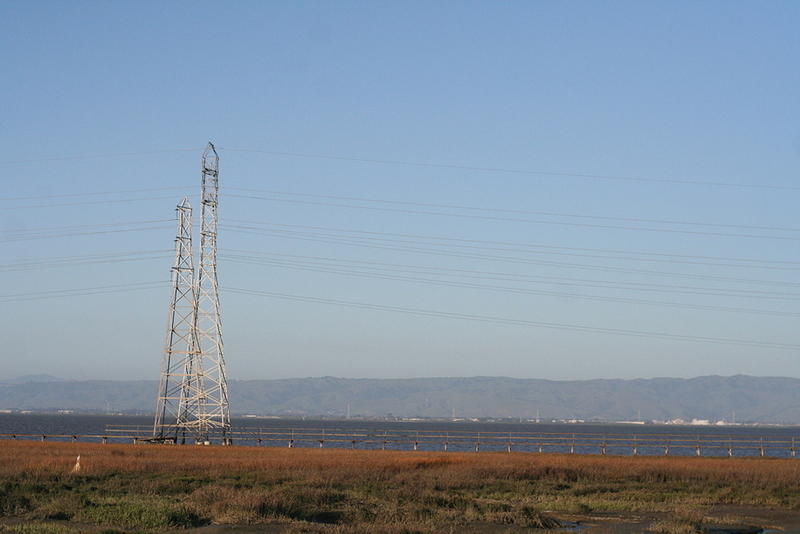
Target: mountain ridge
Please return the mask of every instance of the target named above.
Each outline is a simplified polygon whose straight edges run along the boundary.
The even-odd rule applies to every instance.
[[[460,417],[503,417],[533,419],[580,419],[597,421],[699,419],[770,423],[800,424],[800,378],[769,377],[709,375],[691,378],[673,378],[669,377],[621,379],[557,380],[485,376],[381,379],[367,378],[315,377],[265,380],[229,380],[232,414],[343,417],[349,409],[352,416],[375,417]],[[70,381],[53,378],[50,382],[0,382],[0,409],[42,411],[51,410],[137,412],[151,412],[155,403],[156,380],[125,381],[99,380]]]

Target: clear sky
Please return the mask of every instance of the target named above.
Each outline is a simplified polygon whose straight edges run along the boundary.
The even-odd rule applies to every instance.
[[[219,273],[229,377],[272,378],[312,376],[383,377],[499,375],[556,379],[747,374],[800,376],[800,270],[800,99],[800,3],[787,1],[761,2],[8,2],[0,3],[0,164],[3,170],[0,212],[0,379],[38,372],[69,378],[155,379],[158,375],[167,313],[176,203],[186,194],[197,208],[200,152],[209,139],[220,147],[221,216]]]

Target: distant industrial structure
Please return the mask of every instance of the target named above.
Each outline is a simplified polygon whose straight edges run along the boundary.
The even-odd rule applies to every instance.
[[[177,206],[177,229],[175,241],[175,259],[171,272],[171,297],[169,307],[167,333],[161,370],[152,440],[158,442],[185,443],[187,439],[200,443],[208,443],[211,435],[221,436],[223,444],[230,444],[230,422],[217,273],[217,247],[219,168],[219,156],[213,144],[209,143],[202,156],[200,253],[198,266],[195,270],[192,247],[192,209],[186,197]]]

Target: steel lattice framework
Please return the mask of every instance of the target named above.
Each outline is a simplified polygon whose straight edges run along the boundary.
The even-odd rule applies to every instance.
[[[222,433],[223,442],[227,442],[227,433],[230,429],[230,419],[222,331],[217,272],[217,246],[219,171],[219,157],[213,144],[209,143],[203,154],[202,163],[201,208],[202,213],[200,259],[197,280],[197,302],[195,318],[195,328],[198,347],[197,361],[201,376],[201,389],[196,416],[200,437],[205,437],[211,430]]]
[[[176,209],[177,219],[177,229],[175,241],[175,261],[171,270],[172,288],[168,317],[168,325],[158,393],[154,429],[154,439],[176,441],[181,433],[185,437],[189,414],[197,409],[192,405],[198,383],[198,378],[195,364],[196,348],[195,312],[196,308],[195,274],[192,250],[192,209],[185,197]]]
[[[178,234],[176,238],[176,258],[173,270],[173,294],[170,307],[167,341],[162,368],[153,439],[159,441],[185,441],[186,436],[194,437],[198,442],[208,442],[211,434],[221,435],[223,444],[229,444],[230,424],[217,273],[217,245],[219,174],[219,159],[215,147],[210,142],[202,156],[200,259],[196,274],[192,263],[191,240],[191,209],[186,198],[178,207]]]

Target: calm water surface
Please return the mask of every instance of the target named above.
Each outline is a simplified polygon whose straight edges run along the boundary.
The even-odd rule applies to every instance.
[[[340,447],[367,449],[417,450],[482,451],[508,451],[509,444],[514,452],[573,452],[579,454],[605,454],[638,455],[696,455],[699,447],[701,456],[761,456],[780,457],[791,457],[796,442],[800,447],[800,427],[687,426],[663,425],[514,423],[424,421],[403,422],[387,421],[283,419],[234,418],[234,445],[315,447]],[[67,437],[46,439],[69,440],[73,434],[81,441],[100,441],[106,435],[110,441],[131,442],[131,430],[136,428],[144,438],[151,434],[152,416],[0,414],[0,434],[62,435]]]

